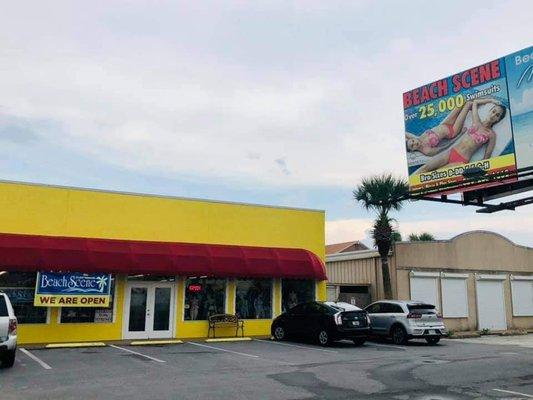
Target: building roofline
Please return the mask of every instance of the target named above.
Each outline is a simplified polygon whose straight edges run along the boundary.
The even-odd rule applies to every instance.
[[[326,255],[326,262],[331,262],[344,261],[360,259],[368,258],[372,258],[379,257],[379,251],[372,249],[362,250],[341,253],[337,253]]]
[[[533,250],[533,248],[525,245],[518,244],[514,242],[510,239],[502,235],[502,234],[486,230],[474,230],[468,231],[458,234],[450,239],[444,239],[428,241],[406,241],[396,242],[395,244],[401,245],[404,244],[409,244],[418,243],[416,244],[425,243],[449,243],[456,240],[461,238],[462,236],[466,236],[480,233],[485,234],[489,234],[500,238],[504,240],[512,245],[516,247],[523,248],[530,250]]]
[[[44,187],[49,188],[62,189],[102,193],[141,197],[146,197],[166,199],[177,200],[202,202],[220,204],[246,206],[278,209],[321,213],[325,214],[325,210],[317,209],[294,207],[263,204],[239,202],[189,197],[185,197],[168,195],[162,195],[150,193],[145,193],[122,191],[110,190],[94,188],[89,188],[72,186],[40,183],[19,181],[6,180],[0,179],[0,184],[12,184],[30,186]]]

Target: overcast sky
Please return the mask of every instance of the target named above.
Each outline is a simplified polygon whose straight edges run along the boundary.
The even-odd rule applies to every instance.
[[[402,92],[532,45],[532,1],[304,1],[89,1],[18,1],[1,1],[0,26],[0,175],[2,179],[323,209],[327,212],[326,242],[367,239],[372,217],[353,202],[351,192],[363,176],[389,171],[406,177],[406,160],[404,155]],[[533,206],[490,215],[476,214],[474,208],[420,202],[407,205],[396,217],[402,235],[428,230],[443,240],[470,229],[485,229],[499,232],[518,243],[533,247]]]

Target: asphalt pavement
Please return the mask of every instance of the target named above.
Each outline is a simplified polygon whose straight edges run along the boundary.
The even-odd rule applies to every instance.
[[[248,399],[258,400],[313,399],[451,400],[462,399],[533,399],[533,336],[529,335],[516,342],[516,338],[499,338],[496,344],[469,340],[443,340],[436,346],[414,341],[405,346],[396,346],[389,342],[369,342],[360,348],[349,342],[341,342],[325,348],[309,343],[256,340],[244,342],[212,343],[193,341],[177,345],[153,346],[133,346],[121,345],[93,348],[59,349],[19,349],[14,368],[0,370],[0,399],[5,400],[42,399],[229,399],[233,400]]]

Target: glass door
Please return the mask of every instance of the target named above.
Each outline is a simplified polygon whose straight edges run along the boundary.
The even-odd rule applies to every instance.
[[[123,335],[124,339],[140,339],[163,338],[173,338],[174,310],[175,283],[171,282],[129,282],[126,286],[126,293],[124,309],[124,324]]]

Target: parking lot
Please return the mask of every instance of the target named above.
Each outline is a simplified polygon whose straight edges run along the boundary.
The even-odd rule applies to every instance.
[[[31,349],[19,348],[14,368],[0,370],[0,391],[2,400],[21,399],[290,399],[394,399],[402,400],[421,399],[533,399],[533,337],[530,335],[520,342],[489,344],[477,341],[442,340],[439,345],[430,346],[423,342],[411,342],[406,346],[395,346],[388,342],[368,342],[359,348],[348,342],[341,342],[325,348],[306,343],[255,340],[243,342],[209,343],[201,341],[192,341],[177,345],[155,346],[129,346],[123,344],[94,348],[58,349]]]

